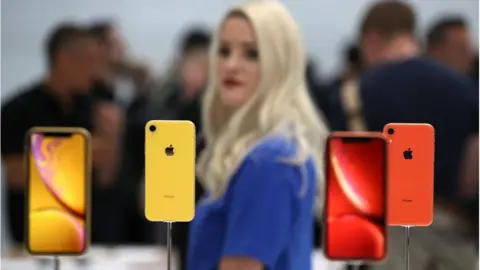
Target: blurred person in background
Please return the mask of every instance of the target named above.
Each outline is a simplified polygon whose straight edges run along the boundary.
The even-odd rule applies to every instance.
[[[312,98],[314,102],[317,107],[317,109],[325,114],[326,112],[326,106],[324,96],[325,88],[323,82],[319,76],[318,71],[318,67],[316,63],[313,59],[307,59],[306,78],[308,89]]]
[[[165,97],[157,104],[152,102],[149,115],[153,119],[176,120],[187,120],[192,121],[195,125],[197,136],[197,153],[202,150],[201,145],[202,136],[201,135],[202,130],[201,115],[201,102],[202,94],[207,83],[208,75],[208,50],[210,43],[211,36],[210,32],[204,29],[194,28],[184,34],[179,45],[180,49],[179,58],[173,71],[162,85],[160,89],[156,91]],[[186,266],[188,242],[189,223],[176,223],[173,227],[173,234],[172,241],[177,250],[179,257],[179,270],[185,270]],[[200,184],[196,182],[196,198],[200,198],[203,194],[203,190]]]
[[[48,64],[48,69],[45,79],[27,88],[20,94],[2,106],[1,119],[1,130],[2,138],[1,142],[2,160],[6,168],[8,219],[13,238],[16,243],[23,242],[25,225],[24,214],[24,194],[26,186],[26,178],[24,164],[24,142],[27,130],[35,126],[76,127],[82,127],[92,132],[94,177],[94,189],[101,187],[105,184],[104,174],[111,170],[109,161],[115,154],[116,145],[112,142],[116,141],[117,132],[121,123],[121,117],[119,111],[107,104],[96,104],[92,98],[88,95],[99,59],[99,47],[95,40],[88,31],[73,24],[64,23],[57,26],[50,34],[45,47]],[[102,208],[103,202],[94,197],[93,202],[92,238],[93,242],[107,242],[115,239],[115,227],[111,227],[112,222],[109,209]]]
[[[97,39],[101,47],[101,56],[102,60],[99,66],[98,73],[93,90],[95,95],[106,100],[113,101],[119,98],[117,97],[118,93],[114,90],[119,77],[125,77],[133,82],[134,96],[139,95],[143,95],[147,85],[150,80],[150,74],[148,68],[143,64],[133,60],[126,50],[126,47],[115,24],[107,20],[96,22],[91,26],[90,31]]]
[[[360,50],[356,44],[351,44],[346,47],[343,53],[343,60],[344,66],[342,71],[338,77],[333,81],[333,84],[339,86],[344,82],[349,80],[358,78],[362,70],[362,64]]]
[[[125,50],[124,45],[113,25],[109,22],[98,22],[93,24],[90,30],[91,34],[96,38],[101,48],[100,58],[100,64],[99,64],[92,91],[94,95],[100,99],[113,102],[115,101],[115,84],[120,63],[125,56]]]
[[[210,32],[204,29],[196,28],[190,30],[184,34],[179,45],[179,55],[170,71],[158,87],[151,93],[153,94],[152,101],[150,105],[149,114],[156,119],[179,119],[190,120],[196,124],[197,131],[200,130],[199,114],[197,114],[199,99],[206,85],[208,77],[208,50],[210,43],[211,36]]]
[[[313,226],[316,194],[323,194],[323,163],[324,145],[328,130],[319,117],[309,96],[305,81],[306,57],[297,25],[287,9],[278,1],[257,1],[242,5],[229,11],[221,24],[218,35],[213,42],[210,79],[203,105],[203,129],[206,141],[206,148],[202,153],[198,165],[198,176],[207,191],[207,195],[199,203],[190,231],[188,269],[252,270],[311,269]],[[320,214],[322,198],[318,198],[318,209]]]
[[[122,140],[118,142],[121,150],[113,161],[118,165],[112,176],[116,181],[108,188],[114,197],[110,201],[112,208],[112,214],[115,213],[117,230],[121,232],[118,242],[125,244],[152,244],[155,240],[153,230],[154,226],[146,220],[139,204],[138,194],[131,191],[139,189],[143,173],[144,163],[144,127],[147,121],[146,103],[146,89],[149,78],[148,69],[141,64],[130,60],[123,41],[117,29],[113,23],[106,20],[94,23],[89,30],[96,37],[101,49],[101,61],[92,91],[94,97],[101,101],[114,104],[125,111],[125,126],[121,135]],[[127,89],[134,95],[128,100],[119,98],[119,81],[122,77],[133,82],[132,89]]]
[[[383,2],[377,1],[377,3],[373,4],[364,16],[363,20],[360,25],[359,41],[362,58],[365,68],[370,68],[386,64],[391,62],[396,63],[406,60],[418,57],[420,53],[420,48],[414,34],[416,24],[416,20],[414,12],[411,7],[398,1],[393,1]]]
[[[202,94],[207,82],[208,76],[208,50],[210,43],[211,35],[208,30],[201,28],[192,28],[183,34],[179,45],[179,54],[168,72],[160,81],[154,82],[149,86],[149,90],[147,95],[146,112],[147,119],[172,120],[185,120],[192,121],[196,126],[197,143],[196,150],[198,154],[203,149],[203,141],[201,133],[202,127],[200,119],[201,113],[201,102]],[[178,253],[178,269],[182,270],[186,269],[186,256],[187,254],[189,223],[176,223],[173,227],[173,232],[172,241]],[[139,137],[137,143],[132,145],[144,144],[144,128],[145,122],[139,130]],[[197,200],[203,194],[203,190],[200,184],[196,182],[196,196]],[[140,203],[143,204],[144,196],[144,185],[140,186]],[[144,163],[142,166],[142,174],[144,167]]]
[[[323,93],[323,96],[319,96],[316,100],[323,100],[323,104],[327,120],[332,130],[337,131],[363,131],[367,130],[361,111],[361,106],[359,84],[359,80],[362,70],[362,63],[358,46],[352,44],[345,49],[344,54],[344,68],[340,74],[326,89]],[[360,270],[368,269],[368,265],[359,265]],[[347,265],[347,269],[353,269],[353,265]]]
[[[382,131],[386,123],[430,123],[435,129],[435,197],[437,210],[453,205],[458,206],[459,198],[462,198],[465,182],[459,179],[463,168],[474,169],[473,160],[466,157],[465,149],[478,148],[478,97],[475,96],[473,86],[467,77],[435,61],[420,57],[421,51],[415,36],[416,18],[413,8],[405,2],[397,1],[384,1],[373,4],[364,16],[360,26],[360,42],[363,59],[369,68],[361,78],[360,95],[362,118],[370,131]],[[397,243],[393,235],[391,244]],[[462,160],[468,166],[460,164]],[[472,172],[463,172],[470,176]],[[402,237],[397,244],[402,244]],[[436,215],[443,212],[435,211]]]
[[[476,241],[475,247],[478,254],[479,226],[479,163],[479,139],[478,134],[470,138],[466,145],[465,152],[462,163],[463,167],[461,168],[460,177],[462,191],[459,191],[463,198],[461,204],[465,210],[465,217],[468,223],[470,231]],[[470,78],[471,78],[475,87],[477,99],[479,94],[479,57],[477,53],[472,62],[472,66],[470,74]]]
[[[362,79],[362,96],[365,116],[369,128],[373,130],[382,130],[384,125],[390,122],[409,123],[431,123],[436,129],[436,150],[435,163],[436,173],[435,190],[437,195],[448,198],[458,195],[459,188],[457,179],[459,168],[459,161],[467,139],[478,132],[478,105],[474,93],[473,86],[468,78],[453,72],[445,66],[426,59],[420,58],[420,49],[414,35],[416,20],[413,9],[405,3],[391,1],[374,5],[364,17],[361,30],[362,48],[367,63],[374,64],[378,67],[369,71]]]
[[[316,61],[312,58],[308,57],[307,60],[306,77],[307,85],[311,88],[319,87],[322,83],[322,78],[320,77],[319,70],[319,66],[317,61]]]
[[[90,94],[97,104],[107,104],[111,107],[122,112],[122,118],[124,118],[124,109],[115,102],[115,89],[114,85],[115,81],[115,73],[113,69],[113,63],[111,50],[111,46],[108,41],[107,34],[109,24],[98,24],[89,30],[90,34],[97,42],[99,50],[98,59],[95,71],[94,72]],[[120,158],[120,147],[123,140],[123,133],[126,126],[122,126],[116,131],[120,133],[115,138],[119,140],[111,143],[117,145],[115,154],[112,158],[104,162],[110,162],[109,167],[110,171],[105,171],[101,178],[103,180],[102,185],[102,197],[106,197],[104,204],[113,206],[118,203],[111,197],[115,194],[116,178],[116,172]],[[125,124],[125,119],[122,119],[122,124]],[[120,55],[121,51],[114,54]],[[116,47],[120,47],[122,45],[116,45]],[[106,193],[110,193],[107,197]],[[115,49],[119,51],[121,49]]]
[[[340,130],[349,130],[349,123],[346,110],[354,106],[350,103],[345,104],[343,99],[345,90],[351,90],[351,85],[357,86],[357,79],[361,71],[360,54],[357,45],[350,45],[344,52],[343,58],[344,60],[344,66],[340,75],[326,86],[318,86],[316,91],[312,92],[312,97],[319,111],[323,112],[331,130],[339,131]],[[322,227],[320,222],[316,221],[315,224],[315,234],[314,239],[315,245],[318,249],[322,247]],[[353,94],[358,95],[358,93],[350,91],[346,94],[351,95]],[[357,87],[352,90],[358,91]],[[344,86],[349,86],[348,88]]]
[[[478,51],[475,55],[475,56],[472,61],[472,66],[470,74],[470,76],[473,82],[476,87],[477,93],[478,95],[479,87],[479,56]]]
[[[323,104],[325,114],[331,129],[336,131],[355,130],[366,130],[363,121],[359,119],[360,113],[360,108],[358,84],[358,79],[362,71],[362,64],[359,47],[353,44],[348,46],[344,52],[344,66],[340,75],[324,90],[323,95],[320,95],[316,98],[317,102]]]
[[[428,32],[427,37],[427,55],[432,58],[452,68],[458,72],[465,75],[469,75],[471,71],[474,54],[471,38],[467,23],[462,17],[446,17],[434,23]]]

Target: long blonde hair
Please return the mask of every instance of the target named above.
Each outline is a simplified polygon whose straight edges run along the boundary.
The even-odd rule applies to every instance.
[[[318,189],[317,210],[321,210],[323,201],[323,156],[325,140],[328,132],[327,128],[314,106],[308,93],[305,80],[306,64],[305,54],[301,41],[301,36],[297,25],[287,9],[278,1],[255,1],[234,8],[225,17],[224,21],[233,16],[243,16],[250,22],[255,32],[259,55],[261,79],[252,97],[233,114],[220,102],[217,81],[217,69],[219,38],[219,30],[214,39],[211,50],[211,58],[210,83],[205,94],[202,117],[207,148],[202,154],[198,166],[198,177],[213,199],[218,199],[223,195],[231,178],[251,148],[263,138],[271,134],[278,134],[294,140],[299,145],[295,159],[296,164],[302,165],[308,157],[312,157],[316,164]],[[285,126],[295,126],[286,130]]]

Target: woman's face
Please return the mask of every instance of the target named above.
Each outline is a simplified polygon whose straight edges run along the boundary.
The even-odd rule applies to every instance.
[[[254,32],[249,22],[245,18],[233,16],[227,19],[224,24],[220,36],[220,44],[218,54],[218,66],[217,75],[221,102],[226,106],[235,109],[241,106],[251,97],[259,82],[260,78],[260,67],[258,51],[256,42]]]

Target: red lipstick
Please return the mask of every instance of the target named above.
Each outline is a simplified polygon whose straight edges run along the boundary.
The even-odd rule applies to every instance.
[[[231,88],[236,87],[240,85],[241,85],[240,81],[237,80],[232,78],[228,78],[224,80],[223,81],[223,85],[227,88]]]

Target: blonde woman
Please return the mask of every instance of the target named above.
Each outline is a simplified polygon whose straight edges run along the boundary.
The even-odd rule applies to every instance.
[[[200,158],[198,166],[199,177],[208,192],[208,196],[201,201],[191,225],[188,262],[187,268],[193,270],[261,270],[310,270],[313,245],[313,226],[315,197],[323,193],[316,188],[323,186],[322,172],[324,143],[327,133],[326,125],[320,119],[307,93],[305,78],[305,56],[298,27],[289,12],[281,3],[274,1],[255,1],[232,9],[226,16],[212,45],[211,79],[203,104],[203,120],[207,147]]]

